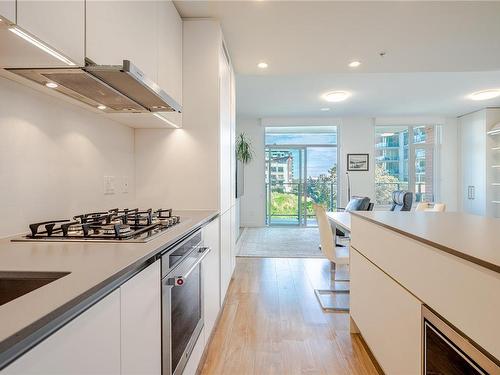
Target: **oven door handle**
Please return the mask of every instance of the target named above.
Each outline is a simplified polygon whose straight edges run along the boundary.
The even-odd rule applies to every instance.
[[[203,260],[208,254],[212,249],[209,247],[199,247],[197,251],[198,255],[193,262],[191,262],[185,266],[182,266],[174,270],[173,272],[177,276],[168,277],[167,284],[177,287],[183,286],[185,281],[194,270]]]

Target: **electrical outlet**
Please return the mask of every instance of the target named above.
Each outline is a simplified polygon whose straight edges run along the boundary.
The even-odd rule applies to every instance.
[[[104,176],[104,194],[108,195],[113,194],[115,194],[115,177],[113,176]]]
[[[122,179],[121,191],[125,194],[129,192],[129,176],[123,176]]]

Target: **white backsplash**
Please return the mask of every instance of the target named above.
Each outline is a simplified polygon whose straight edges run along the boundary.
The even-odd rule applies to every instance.
[[[101,210],[121,206],[133,205],[135,201],[134,130],[96,114],[0,77],[0,238],[26,231],[28,223],[49,219],[65,218],[83,211]],[[115,176],[116,189],[115,194],[104,195],[104,176]],[[122,193],[121,182],[125,176],[128,181],[128,193]]]

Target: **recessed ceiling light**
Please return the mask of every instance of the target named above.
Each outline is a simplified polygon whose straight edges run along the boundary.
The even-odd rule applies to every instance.
[[[479,101],[480,100],[486,100],[494,98],[500,96],[500,89],[488,89],[490,90],[478,91],[480,92],[475,92],[469,95],[469,98],[473,100]]]
[[[319,110],[324,111],[330,111],[330,108],[324,107],[326,108],[322,108]]]
[[[261,62],[257,64],[258,68],[262,69],[266,69],[268,66],[269,65],[265,62]]]
[[[47,82],[45,85],[46,87],[51,88],[57,88],[58,86],[59,85],[53,82]]]
[[[332,91],[324,94],[322,96],[323,99],[329,102],[340,102],[345,100],[352,95],[348,92],[344,91]]]
[[[360,66],[361,64],[361,62],[359,61],[353,61],[349,63],[348,66],[352,68],[355,68]]]
[[[105,110],[107,107],[106,106],[101,104],[102,105],[98,105],[97,108],[101,110]]]

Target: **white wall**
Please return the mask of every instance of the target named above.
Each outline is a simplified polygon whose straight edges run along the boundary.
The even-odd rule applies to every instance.
[[[357,195],[370,197],[373,202],[375,198],[374,183],[374,118],[344,118],[342,120],[339,132],[339,144],[340,148],[338,166],[339,182],[342,189],[340,193],[340,207],[345,207],[348,202],[347,187],[347,154],[352,153],[369,153],[369,171],[350,171],[349,176],[351,183],[351,196]]]
[[[135,196],[134,177],[134,134],[133,130],[96,114],[0,77],[0,139],[2,143],[0,150],[0,205],[2,212],[0,219],[0,237],[27,231],[28,223],[50,219],[60,219],[86,211],[108,209],[120,206],[133,205]],[[104,195],[103,178],[105,176],[115,176],[117,193],[113,195]],[[120,191],[122,176],[129,176],[129,193],[125,194]]]
[[[244,167],[244,194],[240,199],[240,225],[243,227],[259,227],[265,225],[265,217],[266,213],[265,206],[265,186],[264,182],[265,176],[265,158],[264,151],[265,147],[264,140],[264,132],[265,128],[261,125],[260,119],[254,118],[237,118],[236,123],[236,134],[238,135],[243,132],[248,136],[251,141],[254,152],[254,159]]]
[[[244,132],[250,137],[255,153],[255,159],[245,167],[245,193],[241,200],[241,227],[256,227],[265,225],[265,188],[264,184],[265,170],[264,152],[265,144],[265,126],[324,125],[339,125],[339,149],[338,170],[341,189],[340,194],[340,207],[347,205],[347,184],[346,180],[347,158],[347,153],[368,153],[370,161],[368,172],[349,172],[351,183],[351,195],[369,196],[373,201],[375,195],[374,188],[374,125],[437,124],[442,125],[442,141],[439,160],[437,167],[440,171],[437,183],[437,200],[446,203],[448,211],[455,211],[459,209],[458,204],[459,177],[458,172],[459,167],[458,152],[458,128],[456,119],[439,117],[392,118],[379,118],[362,117],[358,118],[265,118],[261,120],[254,118],[237,118],[237,134]]]
[[[453,118],[446,118],[441,125],[441,144],[437,146],[440,148],[438,155],[439,155],[437,177],[436,183],[437,187],[436,194],[436,201],[446,203],[446,211],[459,211],[458,201],[459,191],[459,162],[458,158],[459,154],[458,135],[458,126],[457,119]]]

